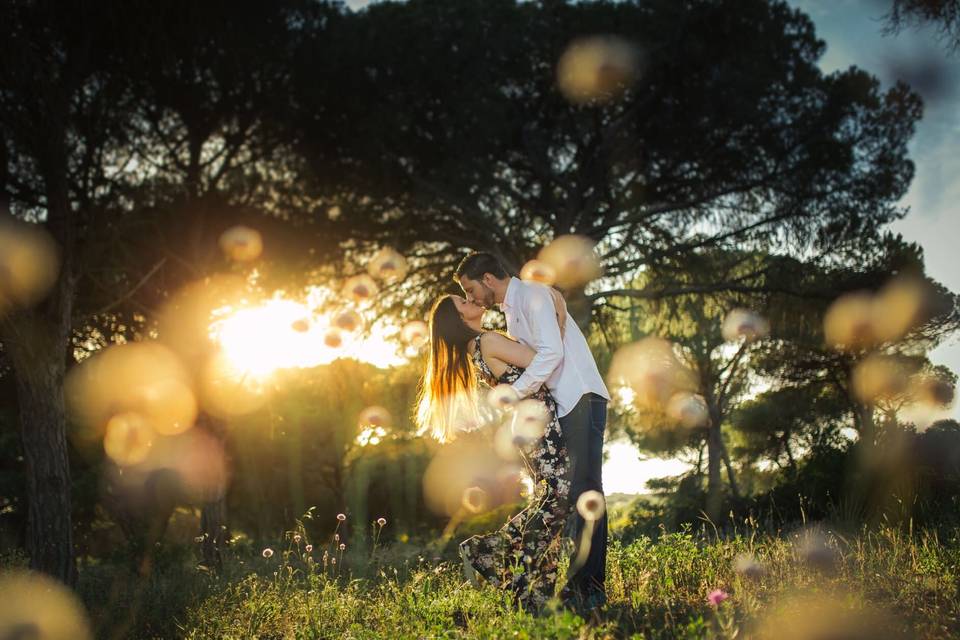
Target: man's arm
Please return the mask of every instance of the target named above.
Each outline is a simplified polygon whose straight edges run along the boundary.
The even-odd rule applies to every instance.
[[[522,375],[511,385],[521,397],[526,397],[539,389],[562,362],[563,354],[563,344],[553,299],[547,288],[539,286],[528,286],[520,300],[520,312],[530,334],[528,344],[536,353]]]

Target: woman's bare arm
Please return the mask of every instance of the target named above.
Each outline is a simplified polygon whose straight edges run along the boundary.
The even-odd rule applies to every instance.
[[[519,342],[512,340],[501,334],[493,332],[484,333],[480,340],[481,355],[488,364],[495,360],[522,368],[526,368],[532,360],[536,352],[529,347]]]

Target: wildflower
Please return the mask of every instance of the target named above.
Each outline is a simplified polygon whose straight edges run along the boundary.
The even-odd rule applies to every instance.
[[[335,542],[339,542],[340,538],[339,534],[335,534],[334,536],[334,540]]]
[[[305,547],[306,552],[312,552],[313,548],[313,545],[311,544],[307,544]]]
[[[342,551],[344,551],[346,547],[347,546],[343,543],[342,542],[339,546],[339,550]]]
[[[272,557],[273,555],[273,550],[270,548],[265,548],[262,553],[263,557],[268,559]]]
[[[346,518],[345,514],[341,513],[336,516],[336,517],[338,521],[342,522],[346,520]]]
[[[582,493],[577,500],[576,506],[577,510],[584,519],[588,521],[594,521],[598,520],[603,516],[605,509],[605,504],[603,494],[594,490],[589,490]]]
[[[293,536],[293,540],[295,543],[299,543],[301,540],[301,536],[300,534],[296,534]]]
[[[380,517],[376,522],[380,527],[384,527],[387,523],[386,519],[382,517]]]
[[[707,600],[711,606],[717,607],[724,601],[729,598],[729,594],[720,589],[716,589],[708,593]]]
[[[337,561],[336,557],[332,557],[334,558],[331,558],[331,563],[332,565],[336,565]]]

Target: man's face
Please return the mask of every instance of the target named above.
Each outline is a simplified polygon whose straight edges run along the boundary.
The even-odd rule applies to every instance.
[[[493,290],[481,280],[474,280],[464,275],[460,279],[460,284],[465,294],[467,300],[475,303],[486,309],[492,308],[495,302]]]

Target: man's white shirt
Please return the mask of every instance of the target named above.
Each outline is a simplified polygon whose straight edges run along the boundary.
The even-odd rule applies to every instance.
[[[538,283],[527,282],[514,277],[509,282],[501,308],[505,314],[509,335],[535,350],[536,354],[530,364],[512,386],[522,398],[535,392],[545,383],[558,404],[558,416],[569,414],[583,395],[593,392],[609,400],[610,396],[584,336],[574,320],[568,314],[562,339],[552,297],[547,287]]]

